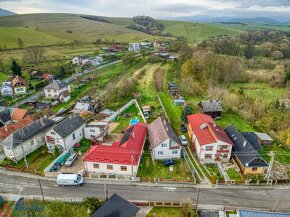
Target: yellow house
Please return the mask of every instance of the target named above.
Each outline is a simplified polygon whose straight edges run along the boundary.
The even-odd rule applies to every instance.
[[[21,77],[17,75],[12,81],[12,84],[13,90],[16,95],[25,94],[26,94],[27,90],[27,82]]]
[[[233,150],[234,159],[240,168],[243,174],[247,175],[248,174],[258,174],[263,175],[261,174],[267,173],[266,172],[268,168],[268,164],[262,157],[258,152],[246,138],[238,131],[236,129],[234,126],[230,125],[224,129],[228,136],[232,141],[234,145]]]

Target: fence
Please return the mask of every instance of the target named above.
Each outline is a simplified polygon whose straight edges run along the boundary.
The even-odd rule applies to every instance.
[[[69,150],[64,151],[59,157],[58,157],[48,166],[44,169],[44,175],[47,177],[57,177],[58,173],[56,172],[50,172],[50,170],[58,160],[59,159],[69,152]]]

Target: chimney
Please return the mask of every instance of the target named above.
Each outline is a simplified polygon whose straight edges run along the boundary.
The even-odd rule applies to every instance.
[[[166,125],[166,120],[164,118],[163,123],[165,127]]]
[[[132,138],[136,137],[135,136],[133,131],[132,134]]]
[[[8,129],[6,125],[4,125],[4,128],[7,133],[8,131]]]

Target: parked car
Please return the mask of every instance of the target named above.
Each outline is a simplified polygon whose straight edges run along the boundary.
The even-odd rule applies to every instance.
[[[180,128],[181,130],[181,132],[187,132],[187,128],[185,124],[181,124]]]
[[[69,167],[72,166],[73,163],[77,158],[78,157],[76,153],[72,153],[74,154],[71,154],[67,160],[66,159],[65,166]]]
[[[174,165],[177,163],[173,160],[166,160],[163,162],[163,166],[169,166]]]
[[[180,138],[182,145],[188,145],[188,142],[185,136],[183,135],[181,135]]]
[[[144,117],[147,121],[148,120],[150,116],[149,113],[150,112],[144,112]]]
[[[59,174],[56,181],[57,181],[57,184],[62,186],[69,185],[75,185],[79,186],[83,185],[84,181],[84,180],[82,176],[83,175],[77,174]]]

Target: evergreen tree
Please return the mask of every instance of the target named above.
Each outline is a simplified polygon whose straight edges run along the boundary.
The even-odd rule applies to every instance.
[[[10,68],[13,74],[14,75],[16,76],[17,75],[21,76],[22,75],[22,71],[21,66],[17,63],[15,59],[13,59],[11,64]]]

